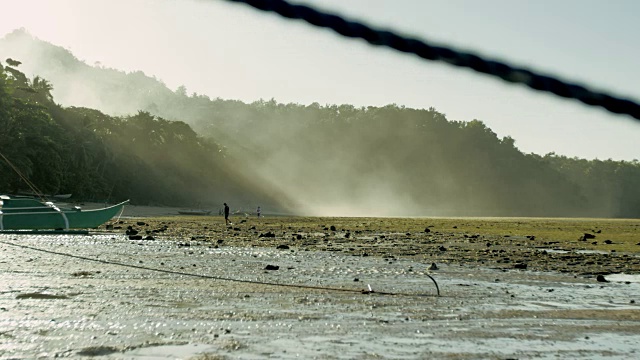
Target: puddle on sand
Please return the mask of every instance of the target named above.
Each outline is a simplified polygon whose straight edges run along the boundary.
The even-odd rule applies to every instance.
[[[636,274],[627,274],[621,273],[619,274],[613,274],[607,275],[606,274],[605,279],[612,282],[625,282],[636,283],[640,283],[640,275]]]
[[[583,254],[608,254],[612,253],[610,251],[598,250],[577,250],[571,251],[560,249],[542,248],[538,248],[537,251],[550,253],[553,254],[566,254],[570,253]]]
[[[105,358],[121,359],[125,358],[130,359],[138,359],[142,360],[147,359],[181,359],[198,358],[198,355],[209,354],[215,354],[219,352],[219,348],[210,345],[198,344],[186,344],[182,345],[163,345],[143,347],[121,353],[113,354]]]
[[[560,249],[556,249],[538,248],[537,251],[544,252],[551,254],[583,254],[581,255],[597,254],[602,255],[607,254],[611,254],[611,251],[599,250],[574,250],[572,251]],[[628,255],[633,257],[637,257],[637,255]]]

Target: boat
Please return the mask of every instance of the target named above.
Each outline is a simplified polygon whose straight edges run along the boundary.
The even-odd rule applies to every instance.
[[[188,210],[178,210],[178,213],[182,215],[198,215],[203,216],[208,215],[210,214],[212,210],[205,210],[192,209]]]
[[[53,229],[57,230],[84,229],[96,228],[105,223],[123,210],[124,205],[130,201],[128,200],[112,206],[96,209],[84,210],[77,206],[70,208],[59,207],[52,202],[44,202],[31,198],[17,198],[4,195],[0,195],[0,231],[9,230],[28,230]]]
[[[62,199],[67,199],[71,198],[72,194],[68,193],[69,194],[58,194],[51,196],[55,199],[64,200]]]

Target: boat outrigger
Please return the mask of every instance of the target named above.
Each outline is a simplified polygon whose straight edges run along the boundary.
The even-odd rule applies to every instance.
[[[4,195],[0,195],[0,230],[36,230],[47,229],[58,230],[85,229],[96,228],[109,220],[123,210],[124,205],[130,201],[128,200],[112,206],[98,209],[83,210],[79,207],[67,208],[59,207],[51,202],[42,202],[32,198],[14,198]]]

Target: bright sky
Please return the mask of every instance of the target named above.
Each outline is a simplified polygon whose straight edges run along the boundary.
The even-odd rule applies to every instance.
[[[246,6],[218,0],[0,0],[0,36],[23,26],[34,36],[69,49],[81,60],[127,71],[141,70],[164,81],[172,90],[184,84],[190,92],[249,102],[262,98],[284,102],[383,106],[391,103],[416,108],[434,107],[452,120],[482,120],[500,136],[512,136],[522,152],[544,154],[550,152],[583,158],[625,160],[640,159],[640,122],[571,101],[532,91],[522,86],[507,84],[487,76],[375,47],[272,14],[265,14]],[[640,32],[640,2],[635,0],[482,0],[305,0],[306,3],[378,26],[387,27],[424,40],[490,56],[634,99],[640,100],[640,72],[637,67],[640,51],[636,37]]]

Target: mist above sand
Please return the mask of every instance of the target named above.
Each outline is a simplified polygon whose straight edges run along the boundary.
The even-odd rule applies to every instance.
[[[246,208],[268,203],[274,212],[335,216],[617,216],[630,217],[640,213],[640,209],[628,200],[639,197],[640,190],[624,185],[640,178],[640,164],[617,162],[588,162],[550,154],[546,156],[522,153],[510,137],[500,138],[481,121],[453,121],[435,109],[413,109],[394,104],[382,107],[357,107],[345,104],[335,105],[280,103],[273,99],[246,103],[235,100],[212,99],[206,95],[188,94],[184,86],[172,92],[159,80],[140,72],[128,73],[83,63],[66,50],[36,39],[23,32],[14,32],[0,42],[0,52],[23,60],[22,70],[29,74],[40,74],[52,82],[54,99],[65,106],[89,105],[114,116],[142,110],[150,119],[185,121],[200,135],[216,143],[225,160],[215,172],[228,175],[224,183],[210,183],[220,191],[185,187],[178,191],[195,193],[206,205],[214,205],[227,201]],[[271,194],[268,198],[253,198],[249,192],[227,191],[231,183]],[[196,174],[201,163],[183,156],[180,163]],[[139,155],[143,158],[155,155],[151,152]]]

